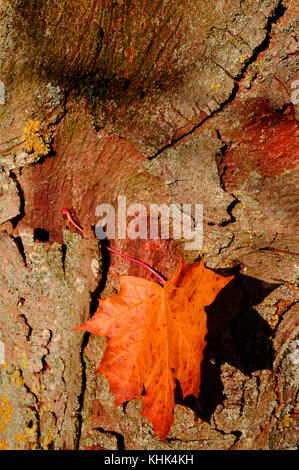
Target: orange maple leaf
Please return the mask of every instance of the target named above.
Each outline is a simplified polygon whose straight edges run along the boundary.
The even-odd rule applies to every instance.
[[[152,423],[156,434],[164,441],[173,421],[175,379],[179,379],[184,398],[188,394],[198,395],[200,387],[203,351],[206,344],[207,322],[205,307],[211,304],[219,292],[234,277],[224,277],[205,267],[203,261],[187,265],[180,260],[179,265],[172,276],[163,287],[156,283],[135,276],[117,276],[120,283],[119,294],[99,300],[99,307],[94,316],[75,330],[83,330],[105,337],[107,341],[104,356],[96,372],[101,372],[109,381],[110,389],[115,397],[115,406],[135,398],[140,398],[144,389],[142,415],[147,417]]]

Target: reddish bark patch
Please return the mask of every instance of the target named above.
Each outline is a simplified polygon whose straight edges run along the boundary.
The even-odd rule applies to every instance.
[[[177,257],[175,244],[166,240],[130,240],[118,240],[117,225],[117,217],[118,195],[127,197],[127,206],[133,203],[143,203],[146,207],[151,203],[168,203],[168,195],[160,182],[145,171],[141,165],[146,159],[129,142],[116,136],[109,135],[104,131],[96,132],[91,125],[84,111],[76,105],[74,109],[70,111],[57,128],[55,142],[55,155],[24,169],[20,179],[25,201],[25,216],[22,220],[23,224],[31,226],[37,233],[46,233],[51,243],[55,241],[63,243],[63,228],[69,226],[72,231],[77,230],[70,225],[62,211],[64,207],[70,209],[75,219],[84,230],[83,237],[95,238],[93,229],[99,220],[95,213],[97,205],[107,203],[114,207],[116,216],[116,240],[111,240],[111,247],[145,262],[159,270],[167,278],[176,266]],[[130,262],[114,254],[110,256],[109,264],[115,272],[140,276],[153,280],[153,276],[141,266]],[[131,220],[127,217],[127,226]]]
[[[137,166],[145,159],[126,140],[104,133],[99,136],[85,117],[79,116],[83,121],[82,125],[78,126],[78,114],[71,114],[57,128],[55,143],[55,156],[49,157],[43,162],[24,169],[20,182],[24,192],[26,204],[24,221],[34,228],[42,229],[49,232],[49,240],[62,242],[62,231],[67,222],[62,212],[63,207],[71,209],[75,217],[85,230],[85,235],[91,235],[90,227],[96,223],[95,210],[97,204],[106,203],[112,203],[117,194],[117,185],[121,179],[127,180],[135,172]]]
[[[250,172],[255,171],[262,177],[269,176],[275,176],[285,172],[293,168],[298,164],[299,158],[298,135],[298,126],[289,109],[285,113],[281,113],[272,108],[268,101],[263,98],[257,99],[250,99],[243,103],[238,98],[233,108],[234,121],[240,122],[240,125],[227,128],[222,132],[222,136],[225,141],[231,140],[234,143],[238,142],[238,146],[227,150],[220,165],[223,171],[223,182],[227,190],[232,190],[240,185]]]

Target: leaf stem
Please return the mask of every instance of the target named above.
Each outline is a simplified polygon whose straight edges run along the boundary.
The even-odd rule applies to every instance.
[[[130,261],[138,264],[142,266],[156,276],[162,284],[164,287],[164,285],[166,281],[158,272],[145,263],[134,258],[130,257],[115,250],[105,245],[101,245],[103,246],[109,251],[122,257]],[[74,219],[71,213],[68,209],[64,208],[63,207],[63,212],[66,216],[70,223],[81,233],[83,233],[83,229]]]
[[[142,266],[149,271],[158,278],[163,285],[165,284],[166,280],[156,271],[144,262],[140,261],[119,252],[109,247],[110,246],[103,245],[106,249],[120,256],[138,264]]]

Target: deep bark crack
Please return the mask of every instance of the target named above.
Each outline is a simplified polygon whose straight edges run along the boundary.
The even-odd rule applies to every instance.
[[[75,441],[75,449],[77,450],[79,449],[82,430],[83,421],[82,412],[84,405],[84,398],[87,386],[86,367],[86,363],[84,359],[84,351],[88,343],[89,338],[90,334],[86,332],[83,337],[80,354],[80,356],[82,367],[82,372],[81,391],[78,397],[77,424],[77,429]]]
[[[200,123],[195,125],[191,130],[182,135],[178,138],[173,140],[168,144],[167,144],[160,149],[153,155],[147,158],[151,160],[157,157],[166,150],[172,147],[184,138],[194,133],[198,129],[205,123],[216,115],[220,113],[228,104],[232,103],[236,95],[239,90],[239,82],[243,79],[248,68],[251,64],[255,62],[259,54],[267,49],[269,45],[270,41],[270,36],[272,27],[284,14],[287,9],[283,4],[283,0],[280,0],[278,4],[274,10],[271,16],[268,17],[267,23],[265,26],[266,35],[262,42],[256,47],[253,50],[251,57],[244,62],[244,66],[240,72],[234,77],[235,84],[231,93],[229,97],[214,111],[210,115],[205,117]]]
[[[117,450],[125,450],[125,443],[124,436],[121,434],[117,432],[113,431],[108,431],[103,428],[99,427],[97,428],[93,428],[98,432],[114,436],[116,438],[117,442]]]

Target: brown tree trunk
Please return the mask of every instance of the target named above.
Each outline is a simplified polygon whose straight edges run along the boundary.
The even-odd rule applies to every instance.
[[[0,184],[0,449],[295,449],[297,445],[298,385],[298,266],[296,174],[299,153],[296,139],[298,112],[296,37],[296,2],[292,0],[243,1],[167,0],[101,0],[71,1],[0,0]],[[208,309],[208,331],[199,401],[182,399],[177,387],[174,421],[166,442],[160,442],[147,418],[140,418],[141,400],[135,400],[116,408],[105,377],[94,373],[103,354],[106,340],[72,330],[94,314],[99,296],[114,294],[118,286],[111,272],[152,278],[142,267],[101,251],[92,229],[96,223],[95,208],[103,202],[117,206],[118,195],[125,195],[128,203],[204,204],[204,241],[201,250],[188,251],[174,240],[111,240],[111,247],[147,263],[169,278],[181,253],[189,264],[204,256],[207,267],[236,276]],[[69,207],[84,228],[83,236],[68,226],[61,210]]]

